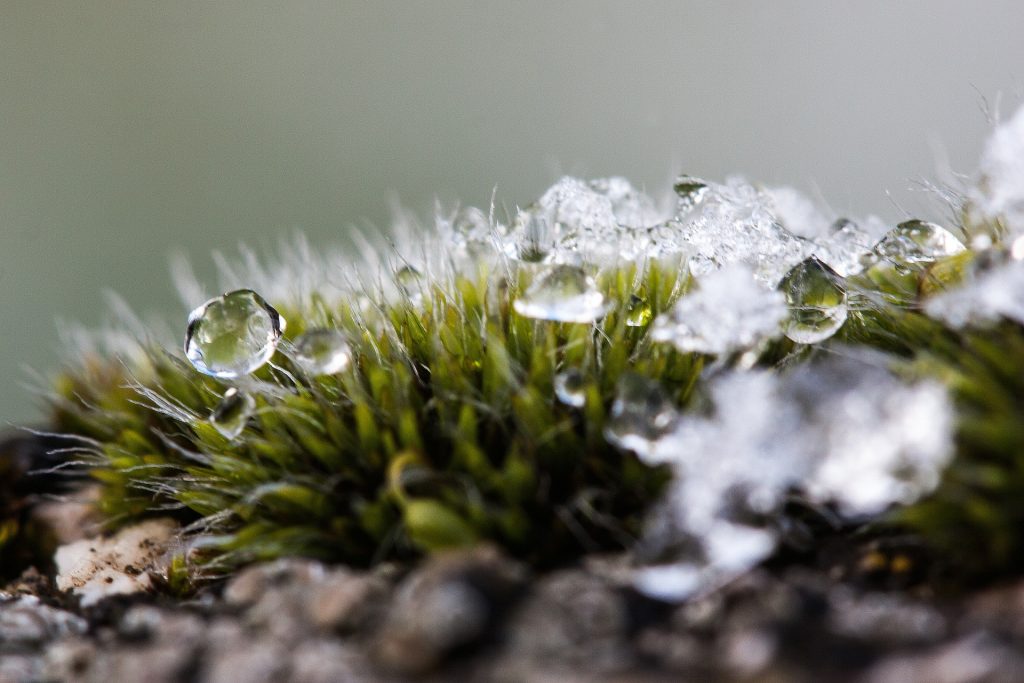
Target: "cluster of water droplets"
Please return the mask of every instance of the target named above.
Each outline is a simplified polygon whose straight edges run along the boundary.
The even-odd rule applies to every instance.
[[[244,382],[247,377],[265,365],[278,349],[286,323],[278,311],[253,290],[243,289],[233,291],[209,300],[192,311],[188,318],[184,348],[186,357],[198,371],[223,380]],[[312,328],[299,335],[289,347],[289,354],[297,366],[309,377],[335,374],[345,371],[352,363],[352,350],[345,335],[339,330],[328,328]],[[209,423],[228,440],[234,440],[242,433],[256,409],[256,399],[242,387],[230,386],[210,414]]]
[[[630,416],[634,429],[625,435],[619,426],[610,438],[651,464],[669,464],[675,473],[670,492],[650,523],[648,543],[652,556],[664,555],[666,548],[681,548],[672,561],[639,571],[638,586],[657,597],[678,599],[752,567],[773,552],[779,535],[765,520],[778,518],[787,497],[796,489],[809,503],[836,505],[845,515],[876,514],[890,505],[908,503],[934,488],[950,455],[953,414],[943,387],[933,383],[904,384],[877,360],[834,357],[821,363],[804,365],[784,375],[760,371],[724,373],[709,383],[710,410],[680,413],[664,403],[657,387],[622,394],[618,414]]]

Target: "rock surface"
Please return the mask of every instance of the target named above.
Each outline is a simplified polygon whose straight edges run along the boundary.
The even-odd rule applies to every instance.
[[[109,596],[135,593],[148,590],[152,587],[150,572],[159,570],[158,564],[166,553],[178,530],[177,522],[167,519],[153,519],[130,526],[109,537],[100,536],[76,541],[58,548],[55,555],[57,589],[80,595],[83,608],[92,605]]]
[[[524,567],[488,548],[439,556],[410,569],[387,565],[365,572],[294,559],[249,567],[223,585],[210,588],[190,600],[176,601],[150,593],[108,596],[83,609],[79,599],[54,591],[40,575],[29,575],[0,594],[0,683],[39,681],[129,682],[342,681],[668,681],[672,680],[873,683],[999,681],[1024,681],[1024,581],[939,600],[923,583],[879,571],[878,550],[868,546],[860,557],[839,559],[814,568],[791,566],[758,569],[722,588],[676,606],[652,601],[622,586],[613,570],[615,559],[531,576]]]

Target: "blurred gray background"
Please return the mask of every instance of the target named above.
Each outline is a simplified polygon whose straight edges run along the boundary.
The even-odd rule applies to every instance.
[[[387,224],[392,196],[425,215],[435,197],[485,206],[494,187],[505,204],[527,203],[563,171],[596,176],[619,173],[654,191],[664,190],[677,169],[717,179],[734,171],[771,183],[785,183],[826,199],[835,212],[896,218],[931,205],[913,183],[946,165],[970,173],[989,125],[982,106],[1002,92],[1005,112],[1019,102],[1024,68],[1024,5],[1018,0],[999,2],[820,2],[496,2],[182,2],[0,0],[0,368],[0,420],[19,422],[39,416],[39,404],[21,386],[26,365],[50,371],[57,363],[56,317],[99,321],[104,287],[118,290],[134,306],[185,320],[167,274],[168,252],[179,247],[191,255],[201,276],[211,274],[210,248],[233,249],[240,240],[265,247],[283,231],[303,229],[316,245],[342,240],[353,224]]]

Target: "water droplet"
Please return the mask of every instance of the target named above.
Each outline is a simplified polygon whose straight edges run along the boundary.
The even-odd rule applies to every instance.
[[[245,428],[256,407],[255,399],[247,393],[241,392],[236,387],[231,387],[226,392],[211,414],[210,423],[219,433],[229,440],[233,440],[239,436]]]
[[[696,207],[704,198],[707,194],[709,189],[709,184],[704,180],[684,174],[677,177],[676,181],[672,187],[678,198],[678,204],[677,206],[679,215],[687,213]]]
[[[253,372],[265,364],[273,355],[285,326],[285,321],[276,310],[254,291],[245,289],[234,291],[208,301],[190,313],[184,347],[186,355],[195,368],[204,374],[227,379],[236,378]]]
[[[567,265],[556,265],[549,268],[537,277],[522,295],[513,304],[515,311],[524,317],[563,322],[590,323],[604,316],[608,310],[604,296],[597,288],[595,281],[580,268]]]
[[[790,270],[780,283],[779,289],[784,294],[789,310],[789,318],[784,330],[786,336],[797,343],[810,344],[822,341],[832,336],[842,327],[848,316],[847,295],[842,277],[827,265],[815,257],[811,257]]]
[[[350,366],[352,359],[352,353],[351,348],[344,334],[337,329],[318,328],[307,331],[296,340],[294,346],[294,359],[307,374],[311,376],[336,374],[345,370]]]
[[[555,376],[553,384],[555,393],[558,400],[564,404],[578,408],[584,406],[586,397],[585,393],[586,385],[584,376],[578,369],[570,369],[559,373]]]
[[[777,291],[766,289],[758,285],[749,269],[736,265],[709,274],[700,280],[697,289],[682,297],[671,311],[658,317],[653,323],[651,336],[654,341],[671,343],[684,353],[724,354],[748,349],[767,338],[775,336],[787,314],[784,296]]]
[[[619,380],[616,397],[611,408],[605,430],[605,436],[613,445],[645,455],[653,449],[656,443],[673,429],[678,421],[680,415],[664,390],[658,382],[636,374],[626,374]]]
[[[643,327],[650,323],[652,319],[652,310],[650,305],[645,299],[634,294],[630,298],[625,306],[625,324],[629,327]]]
[[[412,305],[417,306],[422,302],[423,296],[424,279],[421,273],[415,268],[410,265],[405,265],[396,272],[395,279],[398,286],[402,293]]]
[[[517,217],[513,243],[510,256],[521,261],[529,263],[541,263],[547,258],[554,247],[554,241],[551,228],[547,220],[528,211],[521,211]]]
[[[910,220],[898,225],[881,239],[875,246],[873,251],[877,258],[893,264],[900,270],[909,270],[919,264],[929,264],[942,258],[963,252],[966,248],[954,235],[944,228],[933,223],[919,220]]]

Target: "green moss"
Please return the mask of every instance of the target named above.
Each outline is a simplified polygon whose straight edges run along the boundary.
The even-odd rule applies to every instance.
[[[229,442],[206,420],[228,385],[197,373],[185,360],[154,347],[129,362],[90,357],[58,378],[54,417],[61,430],[94,438],[101,445],[83,456],[103,491],[98,505],[112,526],[154,514],[174,514],[190,525],[195,551],[175,563],[171,584],[179,592],[198,576],[220,573],[250,561],[298,555],[363,565],[481,541],[494,542],[515,556],[544,567],[570,561],[587,552],[629,547],[639,534],[645,516],[668,482],[668,473],[610,446],[603,431],[619,380],[627,372],[655,379],[684,407],[696,391],[706,358],[649,342],[646,326],[685,292],[689,280],[677,261],[603,271],[598,286],[613,304],[611,313],[594,325],[537,321],[514,314],[511,303],[529,284],[537,267],[526,263],[506,276],[484,272],[417,281],[426,288],[421,302],[358,296],[333,305],[314,295],[302,307],[274,302],[288,322],[287,340],[301,334],[309,320],[343,330],[353,347],[353,367],[335,376],[308,378],[281,352],[254,376],[257,411],[240,437]],[[908,528],[973,574],[999,572],[1024,567],[1024,366],[1024,329],[1008,323],[964,332],[950,329],[920,312],[922,300],[966,277],[973,255],[969,252],[925,266],[899,270],[883,263],[845,282],[851,311],[841,333],[825,343],[872,347],[901,358],[903,373],[939,378],[950,388],[958,413],[955,458],[934,495],[888,516],[886,523]],[[807,360],[810,350],[782,338],[762,349],[759,365],[781,367]],[[558,402],[552,386],[558,371],[576,369],[584,379],[584,405],[572,408]]]
[[[198,373],[184,361],[155,348],[131,365],[93,359],[60,379],[56,417],[62,429],[99,439],[104,449],[92,462],[92,476],[102,484],[101,508],[113,525],[168,510],[195,525],[200,543],[193,559],[210,569],[227,568],[252,560],[297,555],[362,564],[488,539],[515,555],[541,565],[563,562],[589,550],[623,548],[636,538],[649,503],[658,497],[669,476],[608,445],[602,431],[619,377],[628,370],[657,378],[681,404],[687,401],[703,364],[701,358],[650,344],[642,327],[626,326],[624,304],[639,293],[656,314],[670,306],[688,285],[677,264],[652,264],[641,274],[632,266],[600,276],[600,288],[617,306],[595,326],[530,320],[513,313],[509,302],[530,283],[531,269],[521,270],[511,281],[482,274],[435,283],[420,304],[346,301],[331,309],[318,300],[308,309],[281,307],[289,339],[301,334],[308,319],[343,329],[353,345],[354,367],[335,376],[307,378],[282,353],[256,374],[257,411],[242,436],[229,443],[206,420],[227,385]],[[552,386],[556,373],[569,368],[579,370],[586,380],[586,403],[578,409],[557,402]]]

